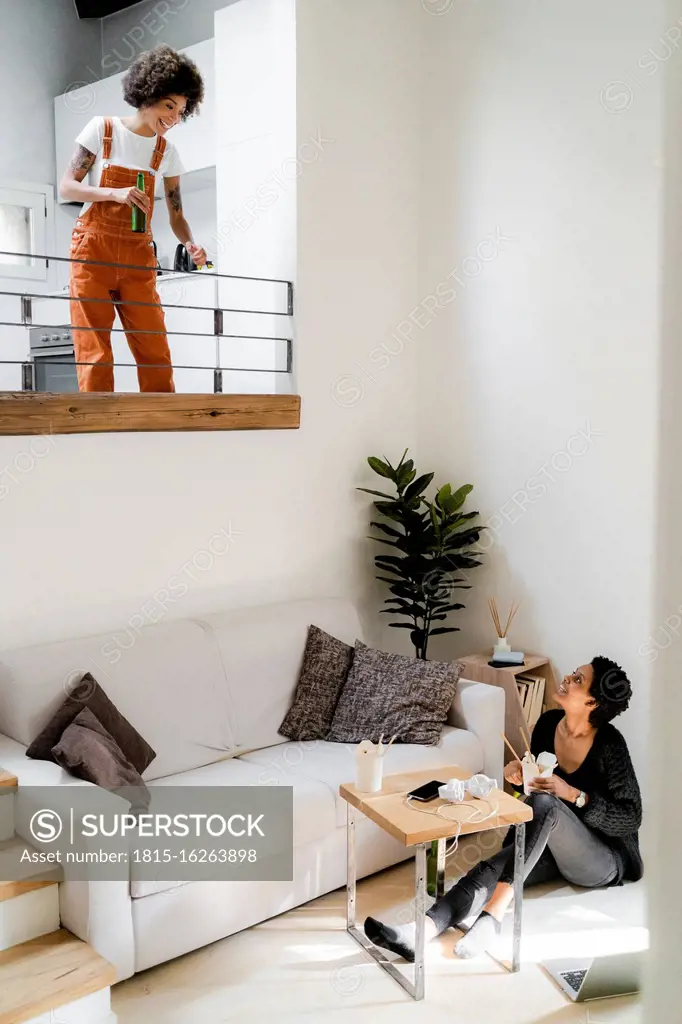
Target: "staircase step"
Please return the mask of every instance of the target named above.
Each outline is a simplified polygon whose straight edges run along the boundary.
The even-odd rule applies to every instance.
[[[98,992],[60,1007],[30,1020],[25,1024],[117,1024],[117,1016],[111,1009],[110,989],[106,988]]]
[[[33,847],[20,837],[15,836],[5,841],[0,841],[0,904],[4,899],[11,898],[16,894],[3,895],[4,887],[27,883],[49,883],[63,880],[63,870],[60,864],[36,863],[26,860],[22,861],[22,853],[26,850],[33,854],[39,852]],[[2,881],[2,879],[13,879],[14,881]],[[30,888],[36,887],[31,884]]]
[[[110,987],[116,980],[116,969],[87,945],[65,929],[60,929],[0,953],[0,1024],[26,1024],[43,1015],[49,1014]],[[59,1013],[55,1012],[52,1019],[58,1019]]]
[[[0,951],[6,950],[57,930],[60,924],[59,891],[57,883],[29,891],[0,903]]]
[[[17,897],[38,889],[48,887],[56,884],[56,881],[50,880],[23,880],[21,881],[0,881],[0,903]]]

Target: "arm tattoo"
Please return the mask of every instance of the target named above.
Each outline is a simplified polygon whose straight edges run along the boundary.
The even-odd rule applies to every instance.
[[[167,185],[166,188],[166,194],[167,202],[175,213],[179,213],[182,212],[182,202],[180,185],[179,183],[173,186]]]
[[[92,167],[95,161],[95,155],[83,146],[79,146],[71,160],[69,166],[69,170],[75,180],[82,181]]]

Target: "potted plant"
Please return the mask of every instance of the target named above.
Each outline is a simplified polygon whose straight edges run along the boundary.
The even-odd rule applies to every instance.
[[[367,461],[372,470],[393,485],[395,494],[361,487],[357,489],[375,497],[374,506],[381,519],[370,524],[381,535],[370,538],[393,549],[392,553],[381,553],[375,556],[375,566],[382,573],[375,578],[388,584],[391,594],[382,613],[409,620],[389,623],[390,627],[408,629],[418,658],[426,659],[430,637],[456,631],[459,627],[442,625],[451,613],[465,607],[454,599],[454,591],[469,588],[465,571],[481,564],[474,547],[484,527],[473,522],[480,514],[476,511],[461,511],[474,486],[466,484],[453,491],[451,484],[445,484],[438,489],[432,502],[423,495],[434,478],[434,473],[418,475],[406,449],[396,468],[386,458],[369,457]]]

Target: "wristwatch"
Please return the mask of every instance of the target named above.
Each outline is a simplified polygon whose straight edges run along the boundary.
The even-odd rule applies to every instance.
[[[581,809],[585,806],[587,799],[587,794],[583,791],[581,791],[576,799],[575,803],[578,808]]]

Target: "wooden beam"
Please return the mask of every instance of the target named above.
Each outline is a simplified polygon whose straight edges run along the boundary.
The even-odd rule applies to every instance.
[[[66,393],[0,392],[0,435],[62,434],[131,431],[167,431],[295,429],[300,426],[300,397],[296,395],[212,394]]]

